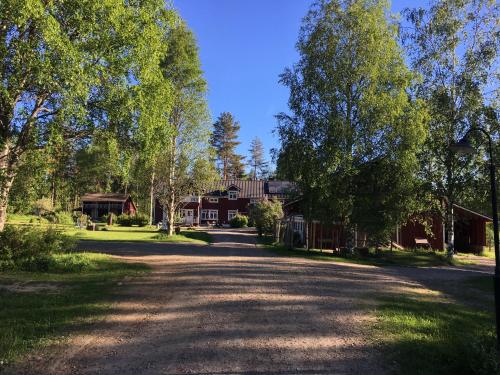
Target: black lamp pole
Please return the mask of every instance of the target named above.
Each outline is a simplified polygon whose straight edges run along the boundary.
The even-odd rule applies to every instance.
[[[494,234],[495,263],[494,284],[495,308],[497,339],[497,345],[500,349],[500,262],[499,255],[500,251],[499,238],[499,230],[498,215],[497,200],[496,177],[495,165],[493,157],[493,153],[492,140],[490,135],[487,131],[480,127],[475,127],[470,129],[462,139],[458,143],[451,145],[451,149],[462,154],[471,153],[474,151],[468,140],[468,135],[473,131],[478,131],[486,135],[489,145],[489,157],[490,179],[491,198]]]

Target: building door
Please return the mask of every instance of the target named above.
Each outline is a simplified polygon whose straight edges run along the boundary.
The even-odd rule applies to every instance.
[[[184,220],[184,224],[189,225],[193,225],[194,215],[194,209],[182,209],[181,214]]]

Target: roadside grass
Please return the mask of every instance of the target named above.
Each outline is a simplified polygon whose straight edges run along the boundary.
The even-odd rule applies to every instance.
[[[383,296],[378,299],[379,304],[376,311],[377,321],[373,329],[374,340],[380,345],[384,359],[393,373],[411,375],[451,374],[455,375],[482,374],[500,374],[500,357],[496,349],[495,320],[493,313],[493,300],[488,298],[493,292],[492,277],[471,277],[461,282],[460,289],[466,299],[476,298],[476,305],[483,308],[475,308],[463,302],[460,298],[451,300],[444,296],[431,298],[426,294],[413,295]]]
[[[178,235],[167,236],[161,234],[156,227],[152,226],[138,227],[104,226],[100,226],[99,230],[91,231],[74,228],[65,228],[64,233],[75,236],[79,240],[114,241],[135,241],[158,242],[181,242],[197,244],[205,244],[211,242],[211,236],[205,232],[193,230],[184,230]]]
[[[413,251],[406,251],[394,249],[392,251],[386,250],[376,253],[374,249],[370,249],[369,254],[364,256],[357,254],[346,256],[340,256],[329,252],[312,249],[308,251],[304,249],[290,249],[282,245],[274,244],[267,238],[263,238],[258,241],[266,248],[281,256],[306,258],[321,261],[326,261],[346,263],[353,263],[366,265],[385,266],[427,267],[471,264],[474,262],[467,260],[463,260],[454,258],[450,261],[444,252],[438,252],[417,250]]]
[[[71,253],[54,255],[48,273],[36,273],[16,271],[4,271],[0,275],[0,373],[3,365],[7,365],[31,349],[38,349],[63,338],[66,333],[97,320],[110,311],[112,299],[112,290],[117,281],[125,277],[138,276],[149,270],[145,264],[121,262],[107,255],[92,253]]]
[[[184,230],[178,235],[167,236],[160,233],[156,226],[135,227],[125,227],[117,225],[109,226],[102,224],[97,224],[97,231],[91,231],[84,229],[80,229],[72,225],[30,223],[31,219],[37,217],[30,215],[15,215],[11,214],[12,218],[8,221],[10,225],[28,225],[38,227],[53,227],[58,229],[64,234],[74,237],[79,240],[110,241],[132,241],[155,242],[205,244],[213,242],[210,234],[206,232],[197,230]]]

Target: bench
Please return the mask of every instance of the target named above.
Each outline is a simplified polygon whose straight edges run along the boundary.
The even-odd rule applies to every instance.
[[[425,238],[415,238],[415,246],[418,247],[425,247],[429,248],[431,247],[429,241]]]

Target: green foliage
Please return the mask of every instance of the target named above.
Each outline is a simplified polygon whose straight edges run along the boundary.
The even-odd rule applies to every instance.
[[[265,160],[264,152],[264,148],[261,140],[257,136],[252,140],[249,151],[250,154],[249,163],[248,163],[252,170],[251,174],[251,178],[255,179],[268,177],[269,173],[268,166],[269,163]]]
[[[342,222],[348,227],[365,225],[363,221],[370,214],[369,222],[375,223],[378,215],[381,221],[367,229],[383,236],[399,220],[407,216],[419,201],[411,188],[415,182],[418,170],[417,154],[426,135],[425,126],[426,112],[421,101],[412,100],[407,93],[415,78],[405,65],[402,51],[397,42],[397,25],[388,20],[387,1],[356,0],[352,1],[317,1],[304,19],[297,45],[300,61],[281,75],[281,83],[290,89],[289,106],[292,114],[278,114],[278,134],[282,145],[277,154],[278,176],[297,182],[302,198],[302,208],[306,219],[314,218]],[[367,200],[369,193],[364,181],[372,183],[368,190],[379,191],[375,207],[358,204]],[[386,174],[389,168],[391,178],[376,179]],[[392,192],[387,199],[381,197],[384,191]]]
[[[235,119],[232,114],[228,112],[224,112],[218,117],[217,121],[213,124],[214,129],[210,141],[211,145],[215,149],[220,172],[223,180],[234,178],[241,178],[244,173],[244,168],[242,162],[243,157],[235,153],[235,149],[240,143],[237,139],[240,128],[240,124]]]
[[[40,228],[25,227],[7,226],[0,234],[0,268],[5,269],[20,269],[34,271],[47,271],[49,264],[49,257],[54,254],[72,251],[75,247],[76,243],[74,239],[61,233],[53,228],[40,229]]]
[[[116,220],[117,224],[122,225],[120,226],[125,226],[129,227],[133,225],[133,216],[131,216],[127,214],[122,214],[118,216]]]
[[[70,225],[74,224],[74,222],[73,217],[71,213],[62,211],[57,211],[59,212],[47,212],[41,216],[49,223],[55,224]]]
[[[492,89],[498,86],[498,4],[493,1],[483,1],[467,0],[462,1],[432,0],[427,8],[408,9],[405,14],[411,26],[403,29],[403,40],[413,67],[420,75],[420,81],[414,86],[413,95],[424,100],[429,113],[428,131],[429,135],[420,156],[420,177],[425,183],[425,187],[439,200],[446,196],[448,202],[444,219],[450,239],[452,234],[451,217],[451,208],[454,203],[467,204],[484,212],[488,202],[489,188],[489,173],[485,166],[484,160],[488,158],[484,136],[476,131],[470,134],[472,143],[477,145],[477,152],[471,155],[456,155],[449,146],[460,139],[471,128],[481,126],[492,133],[494,140],[498,132],[498,90]]]
[[[139,213],[133,216],[133,221],[134,225],[136,225],[140,227],[143,227],[149,224],[149,219],[147,215]]]
[[[279,201],[272,201],[266,200],[255,203],[250,209],[250,216],[251,220],[254,224],[257,229],[259,236],[261,236],[264,234],[273,234],[278,221],[283,218],[283,214],[282,205]]]
[[[41,198],[36,201],[33,205],[33,207],[36,213],[40,216],[44,216],[44,214],[51,213],[53,212],[54,208],[52,204],[52,201],[48,198]]]
[[[237,215],[231,219],[230,224],[232,228],[240,228],[247,227],[248,225],[248,221],[249,221],[247,216],[237,214],[239,215]]]
[[[116,219],[117,224],[128,227],[135,226],[143,227],[144,226],[148,225],[149,219],[148,215],[142,214],[131,215],[125,214],[120,214]]]
[[[11,186],[17,198],[30,179],[33,183],[26,197],[50,196],[61,203],[63,209],[70,210],[75,201],[75,197],[88,190],[89,184],[97,185],[104,190],[112,184],[127,186],[130,182],[131,149],[138,144],[137,131],[163,123],[170,113],[172,97],[171,81],[163,75],[160,65],[168,50],[166,35],[174,24],[176,17],[170,6],[159,0],[147,0],[139,2],[123,2],[118,0],[54,2],[5,0],[0,3],[0,50],[0,66],[10,68],[3,70],[0,91],[0,133],[0,154],[5,156],[0,163],[0,230],[2,230]],[[104,151],[92,150],[88,162],[76,163],[77,155],[90,144]],[[35,174],[33,179],[29,178],[28,163],[34,160]],[[26,209],[26,205],[16,199],[16,208]],[[101,139],[91,140],[97,129]],[[87,168],[104,173],[86,173]],[[16,183],[16,178],[25,179]],[[122,186],[110,186],[114,189]]]

